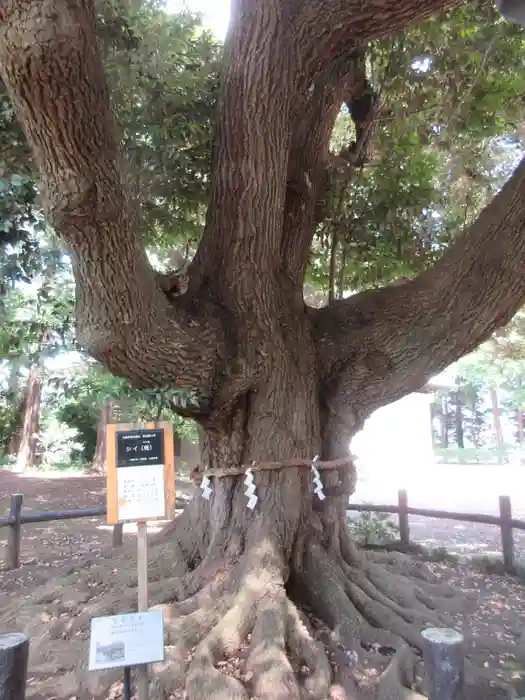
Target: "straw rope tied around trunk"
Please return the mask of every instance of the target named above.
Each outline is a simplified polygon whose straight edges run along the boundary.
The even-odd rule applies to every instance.
[[[247,508],[253,509],[257,502],[253,477],[254,472],[270,471],[288,468],[309,468],[312,473],[315,493],[322,502],[326,496],[320,476],[319,471],[339,469],[354,464],[354,455],[348,455],[347,457],[325,461],[320,461],[318,455],[312,460],[299,459],[276,462],[254,462],[249,466],[244,466],[232,469],[207,469],[201,473],[199,465],[192,470],[189,477],[201,488],[204,499],[209,500],[212,494],[211,477],[220,478],[239,476],[245,476],[246,489],[245,494],[248,498]]]

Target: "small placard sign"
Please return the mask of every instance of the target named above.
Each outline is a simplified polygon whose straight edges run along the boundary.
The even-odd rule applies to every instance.
[[[107,426],[107,505],[108,523],[163,519],[170,516],[174,501],[174,451],[172,426],[168,423],[154,423],[138,426],[131,424],[111,424]]]
[[[121,667],[133,666],[158,662],[164,660],[164,641],[163,618],[161,610],[149,611],[94,618],[91,621],[91,626],[89,656],[89,670],[93,671]]]

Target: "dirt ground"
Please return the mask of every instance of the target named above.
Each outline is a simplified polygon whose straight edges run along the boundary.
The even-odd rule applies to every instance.
[[[111,544],[112,529],[106,525],[103,518],[82,518],[68,521],[24,525],[22,529],[21,569],[9,572],[0,569],[0,608],[13,596],[24,594],[24,590],[49,577],[53,569],[63,564],[65,559],[76,559],[87,554],[93,557]],[[479,597],[476,614],[461,614],[456,617],[457,628],[469,636],[491,636],[514,645],[525,645],[525,587],[516,580],[509,577],[481,574],[462,564],[455,565],[438,563],[430,565],[435,574],[465,591],[475,591]],[[22,493],[24,497],[24,510],[36,511],[61,510],[103,505],[105,501],[105,479],[98,477],[23,476],[0,470],[0,515],[7,515],[11,493]],[[473,555],[499,552],[499,532],[497,528],[442,520],[438,521],[413,517],[411,521],[411,536],[414,541],[432,547],[444,547],[455,553]],[[525,695],[521,680],[525,675],[525,669],[509,653],[498,657],[487,658],[486,665],[502,676],[517,683],[521,695]],[[516,533],[516,552],[525,560],[525,533]],[[187,481],[177,483],[177,495],[190,495],[193,488]],[[4,560],[7,529],[0,530],[0,561]],[[133,537],[132,526],[125,528],[124,537]],[[160,523],[151,526],[152,533],[162,527]],[[29,696],[35,697],[35,689],[28,687]]]
[[[27,524],[22,527],[21,550],[21,568],[16,571],[6,572],[3,567],[7,534],[7,528],[0,528],[0,608],[4,597],[50,576],[50,570],[64,564],[64,559],[74,560],[88,554],[94,557],[104,549],[112,545],[112,527],[107,525],[104,518],[89,518],[55,521],[39,524]],[[0,470],[0,516],[8,515],[11,494],[18,493],[23,494],[23,512],[63,511],[105,505],[105,477],[71,476],[64,477],[52,475],[43,476],[21,475],[5,470]],[[194,487],[186,480],[180,480],[176,485],[176,496],[190,496]],[[124,540],[133,536],[137,529],[127,524],[124,528]],[[164,523],[149,523],[148,530],[153,533],[160,530]]]

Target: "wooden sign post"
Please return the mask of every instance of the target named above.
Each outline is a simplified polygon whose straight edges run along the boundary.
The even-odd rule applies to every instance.
[[[107,426],[106,446],[107,482],[107,522],[112,525],[128,522],[137,522],[138,612],[148,612],[148,576],[147,521],[165,519],[171,516],[175,500],[174,483],[174,450],[173,431],[170,423],[148,423],[144,425],[126,424],[111,424]],[[148,665],[139,665],[138,669],[138,700],[148,700]]]

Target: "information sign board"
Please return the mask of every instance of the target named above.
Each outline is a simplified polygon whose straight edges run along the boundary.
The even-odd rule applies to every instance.
[[[91,625],[89,656],[89,670],[93,671],[121,667],[133,666],[158,662],[164,660],[164,641],[163,618],[161,609],[147,612],[131,613],[104,617],[92,618]]]
[[[116,434],[116,468],[144,465],[164,465],[164,429],[145,429],[141,428],[133,430],[119,430]]]
[[[170,516],[174,502],[174,455],[172,426],[168,423],[152,423],[144,425],[116,424],[107,426],[107,505],[108,523],[164,519]]]

